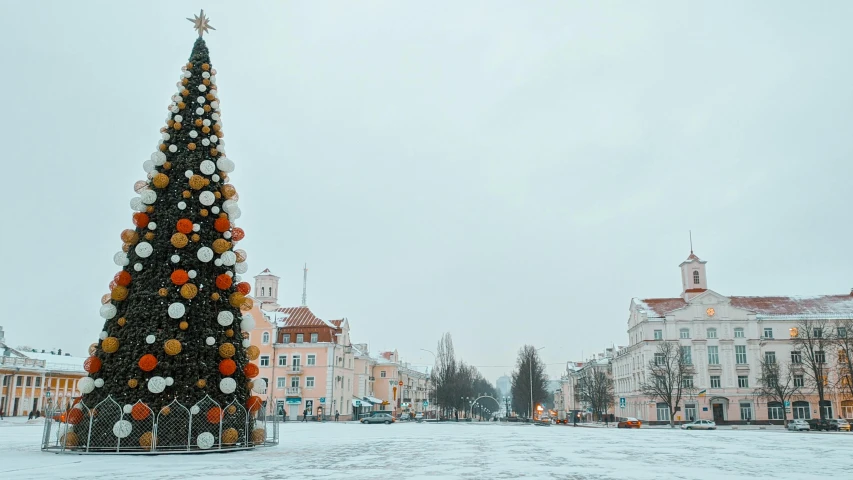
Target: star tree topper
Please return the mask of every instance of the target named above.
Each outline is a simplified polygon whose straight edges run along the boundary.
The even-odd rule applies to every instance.
[[[209,18],[205,16],[203,9],[202,8],[199,15],[194,15],[194,18],[188,18],[186,19],[194,23],[194,28],[199,34],[200,39],[203,35],[203,34],[208,32],[208,30],[217,30],[209,24]]]

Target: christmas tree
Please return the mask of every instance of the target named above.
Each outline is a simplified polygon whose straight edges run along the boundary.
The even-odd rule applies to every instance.
[[[187,64],[183,67],[156,150],[143,165],[148,178],[135,183],[136,196],[131,201],[133,227],[121,232],[122,248],[113,258],[121,268],[110,284],[110,293],[103,296],[99,314],[105,320],[99,343],[93,344],[84,366],[89,375],[78,382],[83,404],[68,412],[67,421],[72,426],[63,439],[67,447],[113,448],[119,442],[123,450],[168,446],[200,448],[257,443],[263,439],[263,432],[252,431],[251,418],[263,403],[251,391],[262,392],[266,387],[253,363],[260,351],[247,338],[255,320],[247,313],[252,307],[249,284],[239,278],[247,269],[245,251],[233,248],[245,235],[233,222],[240,217],[237,191],[228,181],[235,164],[226,156],[215,70],[202,34],[211,28],[203,12],[193,20],[199,33]],[[192,419],[191,436],[186,432]]]

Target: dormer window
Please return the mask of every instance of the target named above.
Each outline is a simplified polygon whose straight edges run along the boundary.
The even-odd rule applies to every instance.
[[[696,285],[700,284],[700,276],[698,271],[694,271],[693,274],[693,280]]]

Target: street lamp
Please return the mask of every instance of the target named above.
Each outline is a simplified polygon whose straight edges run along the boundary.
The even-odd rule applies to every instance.
[[[530,372],[530,409],[528,418],[532,420],[533,410],[533,393],[532,374],[532,370],[533,358],[535,357],[535,353],[545,348],[546,347],[542,347],[534,350],[534,355],[531,356],[529,364]]]

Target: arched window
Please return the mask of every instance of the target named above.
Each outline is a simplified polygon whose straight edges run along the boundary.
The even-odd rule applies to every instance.
[[[697,284],[697,286],[700,282],[700,276],[698,271],[694,271],[693,274],[693,278],[694,284]]]
[[[270,335],[269,332],[263,332],[262,341],[263,344],[268,344],[270,339]]]
[[[260,296],[264,296],[264,287],[261,287],[260,290]]]

